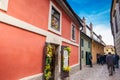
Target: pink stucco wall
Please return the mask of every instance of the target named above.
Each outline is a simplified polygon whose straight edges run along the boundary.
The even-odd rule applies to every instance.
[[[73,45],[67,44],[69,43],[62,42],[62,45],[67,46],[69,46],[71,50],[69,62],[69,65],[72,66],[76,64],[78,64],[78,56],[79,58],[78,53],[78,47]]]
[[[43,49],[45,41],[45,37],[29,32],[6,25],[0,23],[0,35],[1,33],[0,38],[0,66],[1,64],[0,69],[0,80],[16,80],[21,78],[27,76],[34,74],[41,73],[42,71],[42,65]]]
[[[2,23],[0,23],[0,64],[0,80],[17,80],[24,77],[29,76],[40,73],[42,73],[42,67],[43,59],[42,61],[43,55],[43,48],[45,44],[46,38],[47,37],[43,36],[18,28],[17,28],[13,26]],[[37,27],[48,31],[48,26],[49,10],[50,0],[9,0],[8,9],[8,11],[7,12],[0,10],[0,11],[13,17],[21,20],[33,25]],[[52,0],[55,5],[61,10],[62,14],[62,35],[58,35],[70,40],[71,40],[71,22],[73,22],[69,17],[63,10],[55,1],[56,0]],[[78,47],[73,45],[69,44],[63,42],[62,45],[70,46],[71,48],[70,66],[71,65],[78,63]],[[79,41],[78,37],[79,35],[79,30],[80,29],[76,28],[76,38],[77,38],[75,43],[78,43]],[[77,25],[76,27],[78,27]],[[73,57],[75,58],[72,58]]]

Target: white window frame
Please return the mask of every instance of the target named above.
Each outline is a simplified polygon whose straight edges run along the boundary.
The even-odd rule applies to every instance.
[[[76,42],[76,28],[75,24],[71,23],[71,40],[75,42]],[[75,33],[74,31],[75,34],[73,35],[75,36],[75,40],[73,39],[72,38],[72,29],[74,25],[75,29],[74,27],[75,31],[74,29]]]
[[[48,26],[48,30],[49,30],[58,34],[61,35],[61,31],[62,27],[61,25],[62,19],[62,12],[56,7],[58,6],[56,6],[51,2],[53,1],[50,1],[50,5],[49,14]],[[58,11],[60,15],[60,30],[58,31],[52,28],[51,27],[51,15],[52,7],[54,7],[56,11]]]
[[[6,11],[7,11],[8,7],[8,1],[10,0],[0,0],[0,9]]]

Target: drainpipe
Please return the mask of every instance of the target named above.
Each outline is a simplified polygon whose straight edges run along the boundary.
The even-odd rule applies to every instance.
[[[81,33],[83,29],[83,27],[80,27],[80,31],[79,36],[80,34],[79,41],[79,46],[80,44],[79,51],[80,49],[79,53],[80,51],[80,56],[79,54],[80,58],[80,71],[82,68],[82,59],[81,55],[82,57],[81,50]]]

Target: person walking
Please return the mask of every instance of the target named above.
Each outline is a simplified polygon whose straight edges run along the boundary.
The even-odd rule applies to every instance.
[[[106,61],[109,74],[109,76],[113,75],[114,62],[114,60],[113,55],[109,52],[107,56],[106,57]]]
[[[90,67],[94,67],[92,65],[92,55],[93,54],[89,53],[89,59]]]
[[[119,68],[119,56],[116,52],[115,55],[115,68]]]

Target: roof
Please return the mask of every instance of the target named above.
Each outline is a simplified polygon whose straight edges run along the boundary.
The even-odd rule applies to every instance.
[[[67,16],[71,16],[75,18],[76,18],[77,21],[74,22],[78,22],[80,26],[79,27],[81,26],[82,28],[83,26],[81,21],[83,21],[81,19],[74,11],[66,0],[56,0],[57,2],[61,7],[62,9],[63,7],[63,10],[69,15]]]

